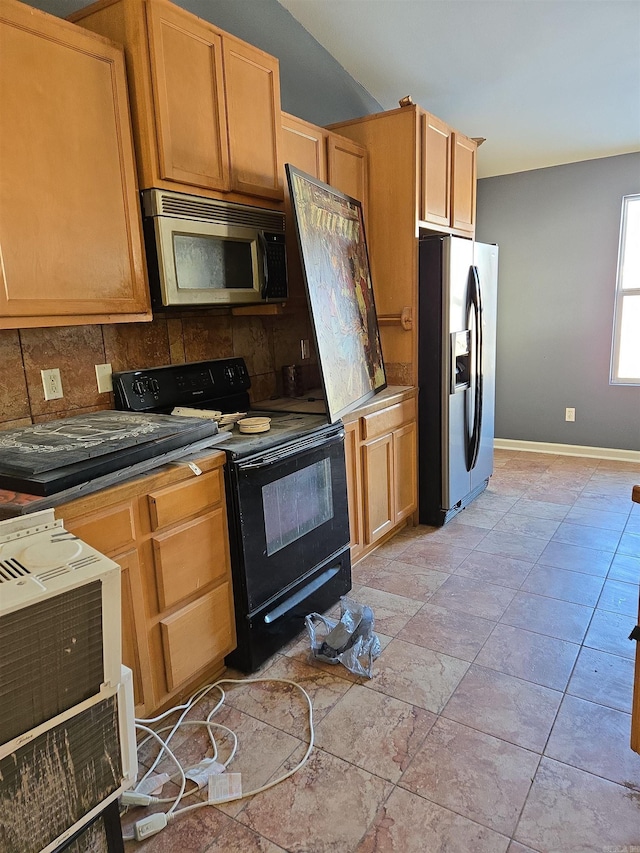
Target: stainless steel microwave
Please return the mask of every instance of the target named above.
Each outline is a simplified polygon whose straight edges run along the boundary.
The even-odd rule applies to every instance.
[[[153,308],[244,305],[253,303],[282,301],[287,298],[287,283],[284,214],[279,211],[156,189],[142,191],[143,221]]]

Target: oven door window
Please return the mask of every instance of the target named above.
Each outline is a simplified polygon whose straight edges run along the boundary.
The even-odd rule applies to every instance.
[[[248,612],[252,613],[305,576],[330,556],[348,545],[349,533],[343,437],[330,439],[321,445],[262,466],[240,463],[229,472],[237,504],[233,515],[232,536],[237,563],[233,570],[239,571]]]
[[[234,240],[211,236],[197,235],[173,232],[173,241],[177,290],[205,289],[210,290],[253,288],[253,267],[252,246],[251,242]]]
[[[266,546],[266,553],[269,557],[330,520],[333,515],[333,503],[330,458],[325,458],[301,470],[290,474],[274,482],[263,486],[262,493]]]

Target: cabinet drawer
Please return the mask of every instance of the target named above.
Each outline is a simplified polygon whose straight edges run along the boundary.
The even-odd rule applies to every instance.
[[[222,507],[204,516],[165,533],[157,534],[152,537],[160,610],[163,611],[219,578],[223,577],[229,572],[228,557],[226,519]]]
[[[69,531],[105,555],[109,555],[125,549],[133,544],[135,539],[135,527],[131,504],[123,504],[108,509],[65,525]],[[60,517],[64,518],[64,508],[62,508]]]
[[[150,493],[148,498],[152,529],[154,530],[183,520],[203,510],[207,507],[219,503],[223,497],[222,469],[216,470],[187,481]]]
[[[410,399],[363,417],[362,420],[362,437],[364,441],[392,431],[404,423],[416,418],[416,405],[414,399]]]
[[[230,652],[234,644],[234,633],[231,615],[229,582],[224,582],[219,587],[160,622],[162,635],[167,683],[170,691],[177,687],[208,664]]]

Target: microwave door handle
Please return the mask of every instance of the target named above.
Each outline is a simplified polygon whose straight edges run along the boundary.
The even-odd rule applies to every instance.
[[[269,275],[267,253],[267,243],[262,231],[258,231],[257,233],[262,261],[262,272],[261,297],[266,300],[268,298],[269,286]]]

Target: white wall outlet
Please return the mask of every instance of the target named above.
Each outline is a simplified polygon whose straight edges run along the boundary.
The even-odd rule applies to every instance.
[[[44,392],[44,399],[49,400],[58,399],[63,397],[63,392],[61,380],[60,370],[56,368],[54,369],[41,370],[41,375]]]
[[[576,411],[574,407],[567,407],[565,411],[565,420],[568,422],[575,422],[576,418]]]
[[[304,360],[310,358],[310,354],[309,339],[300,339],[301,355],[301,359]]]
[[[95,371],[96,375],[98,392],[103,393],[109,392],[113,390],[112,379],[112,368],[111,363],[95,364]]]

